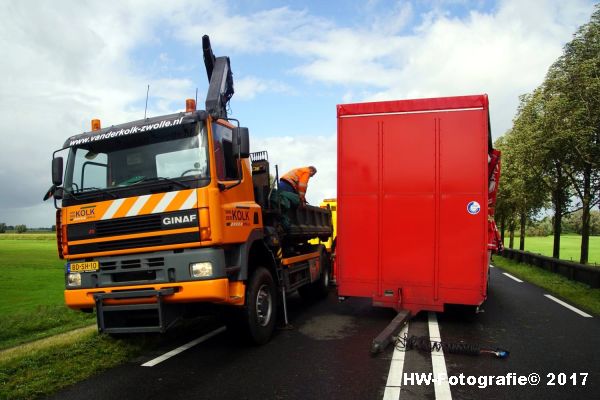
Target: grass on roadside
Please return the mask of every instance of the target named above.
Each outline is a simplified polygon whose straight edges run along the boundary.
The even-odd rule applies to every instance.
[[[562,276],[535,266],[517,262],[494,254],[492,264],[508,272],[513,275],[536,285],[559,297],[563,298],[571,303],[596,315],[600,315],[600,289],[593,289],[589,286],[580,282],[572,281]]]
[[[0,350],[21,344],[27,342],[40,339],[73,329],[89,325],[95,323],[95,314],[88,314],[68,309],[63,305],[51,305],[47,306],[40,306],[33,311],[18,313],[12,313],[8,315],[0,314]]]
[[[1,349],[94,323],[94,314],[86,314],[68,309],[64,304],[64,261],[58,258],[55,241],[36,238],[38,234],[24,234],[16,238],[9,238],[2,233],[0,243],[0,298],[0,349]]]
[[[56,232],[46,232],[30,231],[32,232],[20,233],[8,233],[0,234],[0,240],[43,240],[56,241]]]
[[[30,352],[21,356],[0,359],[0,399],[30,399],[51,394],[67,386],[87,378],[99,372],[120,364],[137,355],[147,346],[152,343],[154,339],[140,340],[139,335],[135,340],[131,339],[116,340],[105,335],[100,335],[96,332],[86,332],[79,337],[73,339],[72,343],[58,345]]]

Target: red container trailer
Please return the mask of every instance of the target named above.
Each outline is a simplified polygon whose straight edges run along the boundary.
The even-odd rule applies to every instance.
[[[338,105],[338,224],[337,251],[339,296],[371,297],[374,305],[410,311],[413,315],[422,310],[442,311],[445,304],[479,305],[486,299],[489,261],[488,236],[488,199],[492,199],[487,190],[495,191],[499,172],[499,152],[492,150],[487,95],[467,96]],[[489,211],[493,224],[493,203]]]

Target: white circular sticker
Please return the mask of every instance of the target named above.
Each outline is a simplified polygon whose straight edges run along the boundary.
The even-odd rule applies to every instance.
[[[475,215],[479,213],[481,209],[480,204],[476,201],[470,201],[467,206],[467,210],[471,215]]]

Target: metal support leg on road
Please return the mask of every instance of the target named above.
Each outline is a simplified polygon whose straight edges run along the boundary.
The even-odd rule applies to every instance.
[[[410,311],[406,310],[401,310],[398,314],[388,325],[373,341],[371,347],[371,354],[375,355],[379,353],[385,349],[391,342],[393,337],[401,330],[402,326],[407,323],[411,316]]]

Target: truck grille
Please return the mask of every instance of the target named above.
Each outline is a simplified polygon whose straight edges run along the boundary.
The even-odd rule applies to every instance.
[[[161,214],[150,214],[152,215],[147,215],[109,220],[99,221],[95,223],[96,227],[96,237],[104,237],[145,232],[152,231],[161,230]]]
[[[199,232],[192,232],[190,233],[174,234],[131,239],[111,241],[74,245],[69,245],[69,254],[75,255],[79,254],[100,252],[118,250],[146,247],[159,246],[174,244],[200,242],[200,237]]]
[[[113,258],[99,259],[100,267],[98,276],[97,286],[102,287],[117,284],[126,284],[144,282],[142,283],[164,282],[168,281],[168,274],[165,268],[165,261],[164,257],[141,257],[139,258],[124,259],[118,258]]]

